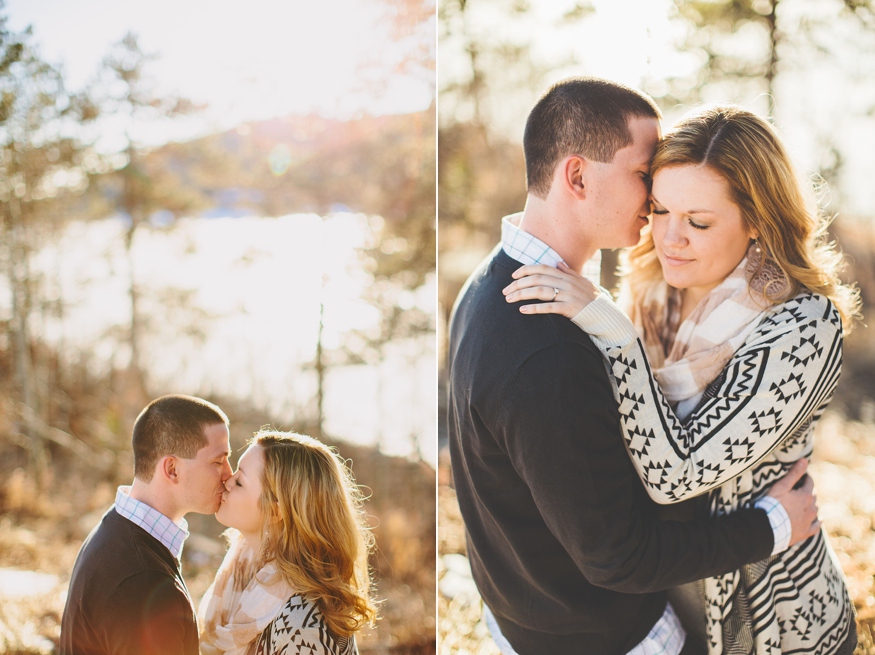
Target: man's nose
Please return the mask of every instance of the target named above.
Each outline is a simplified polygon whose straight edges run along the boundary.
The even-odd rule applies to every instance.
[[[232,470],[230,464],[230,462],[226,460],[223,469],[222,474],[222,478],[223,486],[232,475]]]

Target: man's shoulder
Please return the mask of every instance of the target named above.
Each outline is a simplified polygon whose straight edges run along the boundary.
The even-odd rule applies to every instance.
[[[74,575],[81,571],[86,580],[99,581],[107,588],[120,584],[126,579],[146,573],[145,579],[150,579],[156,576],[160,578],[174,578],[178,573],[174,565],[172,555],[161,543],[139,526],[117,513],[113,507],[105,513],[101,521],[88,537],[79,553],[74,569]]]
[[[513,281],[512,273],[523,264],[513,259],[497,246],[469,278],[459,295],[451,318],[450,333],[451,347],[464,341],[472,342],[480,355],[489,353],[480,349],[479,342],[506,344],[506,350],[512,350],[524,358],[532,353],[564,342],[595,349],[588,335],[575,326],[568,318],[554,314],[523,315],[519,310],[521,303],[508,303],[501,290]]]

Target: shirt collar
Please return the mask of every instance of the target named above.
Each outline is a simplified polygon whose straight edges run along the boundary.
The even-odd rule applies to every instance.
[[[188,523],[184,517],[178,524],[157,510],[142,502],[132,498],[130,494],[131,486],[119,486],[117,492],[114,508],[117,513],[145,530],[167,548],[175,558],[179,559],[185,539],[189,536]]]
[[[522,212],[506,216],[502,220],[502,248],[507,255],[525,265],[542,264],[554,267],[558,267],[559,262],[563,261],[560,255],[548,245],[536,237],[517,226],[522,215]],[[601,251],[597,249],[595,255],[584,264],[582,274],[596,285],[600,287],[601,261]]]

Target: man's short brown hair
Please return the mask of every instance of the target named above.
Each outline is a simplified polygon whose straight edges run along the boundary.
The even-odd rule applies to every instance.
[[[610,163],[616,152],[632,143],[627,121],[632,117],[661,118],[661,112],[653,100],[644,93],[613,81],[590,77],[564,79],[551,87],[534,106],[527,120],[523,142],[526,165],[527,187],[529,193],[545,199],[548,194],[556,164],[569,155],[581,155],[593,161]]]
[[[147,482],[152,480],[156,463],[165,455],[173,455],[187,459],[193,459],[198,451],[208,444],[205,434],[206,428],[218,424],[229,424],[228,418],[219,407],[205,400],[195,397],[180,395],[167,395],[152,401],[139,415],[134,425],[132,437],[135,477]]]

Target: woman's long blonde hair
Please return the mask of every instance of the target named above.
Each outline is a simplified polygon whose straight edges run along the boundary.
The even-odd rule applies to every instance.
[[[846,332],[850,330],[860,311],[859,291],[839,280],[842,258],[834,244],[825,241],[829,218],[817,210],[813,199],[807,202],[791,162],[776,132],[769,123],[752,113],[737,106],[723,105],[702,108],[686,116],[665,135],[658,145],[651,168],[651,177],[664,168],[689,165],[708,167],[726,180],[733,200],[740,208],[746,229],[755,229],[758,234],[757,240],[764,256],[760,258],[759,268],[770,263],[780,268],[789,284],[772,285],[777,294],[767,286],[763,293],[776,305],[796,295],[801,287],[825,296],[838,308]],[[652,234],[648,226],[638,245],[629,251],[625,268],[625,291],[633,298],[644,298],[655,282],[662,279],[662,271],[654,249]]]
[[[373,537],[366,525],[362,505],[363,497],[344,461],[326,445],[311,437],[285,432],[261,430],[249,442],[261,446],[264,456],[261,503],[266,537],[261,557],[274,560],[278,569],[295,591],[315,601],[330,630],[341,637],[348,637],[376,617],[376,611],[370,597],[371,582],[368,566],[368,555],[373,546]]]

